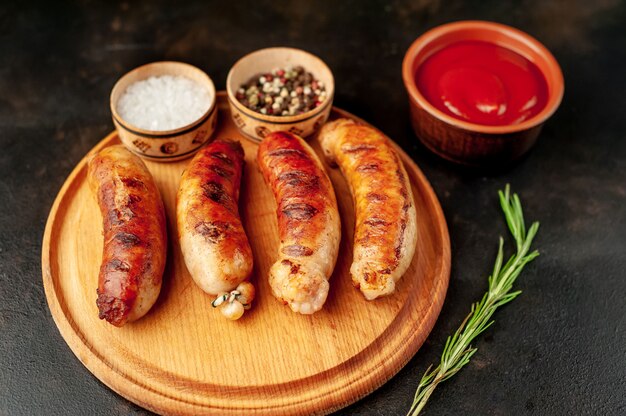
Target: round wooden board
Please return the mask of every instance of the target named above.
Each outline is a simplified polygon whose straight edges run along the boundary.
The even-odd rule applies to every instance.
[[[245,149],[246,161],[240,204],[243,222],[253,249],[255,264],[252,280],[258,291],[253,308],[237,322],[228,321],[209,305],[212,299],[194,284],[184,265],[176,238],[175,197],[181,174],[189,160],[171,163],[146,162],[162,194],[168,218],[169,248],[163,287],[158,301],[144,318],[118,329],[99,319],[95,302],[98,272],[102,254],[101,217],[97,204],[86,183],[86,157],[78,164],[61,189],[51,210],[44,235],[42,261],[44,287],[52,315],[63,337],[81,362],[106,385],[133,402],[161,414],[186,415],[293,415],[326,414],[354,402],[377,388],[398,372],[419,349],[433,326],[442,306],[447,288],[450,268],[450,245],[446,223],[437,199],[428,182],[412,160],[398,148],[411,179],[417,210],[419,238],[415,258],[392,296],[368,302],[352,285],[349,272],[352,256],[353,204],[346,184],[338,169],[328,169],[335,188],[342,220],[342,241],[328,299],[322,311],[310,316],[296,314],[273,298],[267,282],[267,271],[276,258],[278,244],[274,200],[255,163],[257,145],[240,135],[231,120],[225,94],[218,95],[219,121],[215,136],[240,139]],[[120,140],[113,132],[92,149],[91,154]],[[333,109],[332,117],[355,117],[339,109]],[[318,142],[313,138],[310,142],[319,154]]]

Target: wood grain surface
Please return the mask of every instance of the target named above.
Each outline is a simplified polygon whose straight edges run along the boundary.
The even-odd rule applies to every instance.
[[[296,314],[273,298],[267,282],[267,271],[275,259],[278,243],[274,200],[255,163],[257,145],[241,136],[231,121],[225,95],[218,94],[219,121],[215,136],[239,139],[244,147],[246,160],[240,204],[243,222],[252,246],[255,262],[252,280],[258,290],[252,309],[236,322],[227,321],[209,305],[212,299],[194,284],[184,265],[176,238],[175,197],[181,174],[189,160],[170,163],[146,162],[161,192],[165,205],[170,239],[162,292],[153,309],[139,321],[117,328],[99,320],[95,302],[98,273],[102,252],[102,220],[95,200],[86,183],[86,156],[72,172],[61,189],[51,210],[44,235],[42,257],[43,282],[51,313],[63,337],[81,362],[99,379],[121,395],[143,407],[162,414],[189,415],[292,415],[325,414],[350,404],[377,388],[399,371],[418,350],[432,328],[443,304],[450,272],[450,247],[447,227],[438,201],[427,180],[409,157],[398,148],[411,179],[417,210],[419,238],[415,257],[393,296],[369,302],[351,285],[350,272],[354,215],[351,197],[345,181],[337,169],[328,169],[336,191],[342,222],[342,240],[337,265],[331,280],[330,294],[323,310],[311,316]],[[112,133],[100,142],[90,153],[119,142],[117,134]],[[333,109],[331,117],[355,117],[339,109]],[[311,145],[320,153],[318,142],[312,138]]]

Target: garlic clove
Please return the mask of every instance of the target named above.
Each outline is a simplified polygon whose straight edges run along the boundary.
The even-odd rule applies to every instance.
[[[220,309],[223,316],[230,320],[235,320],[240,319],[244,312],[244,306],[240,302],[235,300],[235,301],[224,304]]]
[[[251,283],[247,282],[242,282],[237,286],[236,290],[239,294],[236,299],[243,304],[251,304],[255,296],[255,288]]]

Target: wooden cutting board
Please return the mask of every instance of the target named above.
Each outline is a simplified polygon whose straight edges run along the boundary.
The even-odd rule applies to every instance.
[[[245,148],[246,162],[240,204],[244,224],[254,253],[255,267],[252,279],[258,290],[253,308],[237,322],[226,321],[210,304],[212,298],[197,288],[185,268],[176,238],[175,197],[181,174],[189,160],[171,163],[146,162],[162,194],[168,218],[169,250],[162,291],[156,304],[143,319],[118,329],[99,319],[95,301],[98,274],[102,251],[102,220],[97,204],[86,183],[86,157],[80,162],[63,185],[51,210],[44,235],[42,261],[44,287],[52,315],[63,337],[81,362],[105,384],[126,398],[156,413],[182,415],[293,415],[326,414],[352,403],[376,389],[399,371],[417,351],[431,330],[442,306],[448,284],[450,265],[450,245],[446,223],[436,196],[424,176],[411,159],[398,148],[411,179],[417,210],[419,236],[415,259],[392,296],[368,302],[352,285],[349,274],[354,218],[352,200],[346,183],[338,170],[328,169],[335,188],[342,220],[342,241],[328,299],[322,311],[310,316],[296,314],[273,298],[267,280],[267,271],[276,258],[278,242],[273,195],[265,184],[255,162],[257,145],[239,134],[231,120],[225,95],[218,96],[219,120],[216,136],[240,139]],[[93,148],[90,154],[120,141],[113,132]],[[340,109],[334,109],[330,118],[355,117]],[[320,154],[318,143],[314,138],[311,143]]]

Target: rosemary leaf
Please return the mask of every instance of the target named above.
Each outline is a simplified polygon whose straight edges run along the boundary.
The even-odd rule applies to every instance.
[[[453,335],[449,336],[446,341],[439,364],[435,367],[431,366],[427,369],[419,383],[412,405],[406,416],[417,416],[423,409],[432,393],[439,384],[453,376],[468,363],[477,350],[471,344],[475,338],[490,327],[494,322],[491,318],[496,309],[512,301],[519,295],[522,291],[511,291],[516,280],[525,266],[539,255],[538,251],[529,252],[533,240],[539,228],[539,222],[534,222],[527,231],[526,229],[521,202],[517,194],[511,195],[510,187],[507,183],[504,191],[498,191],[501,206],[509,230],[515,241],[517,251],[503,265],[504,257],[504,239],[500,237],[498,251],[492,273],[488,278],[488,289],[479,302],[472,304],[470,312]]]

